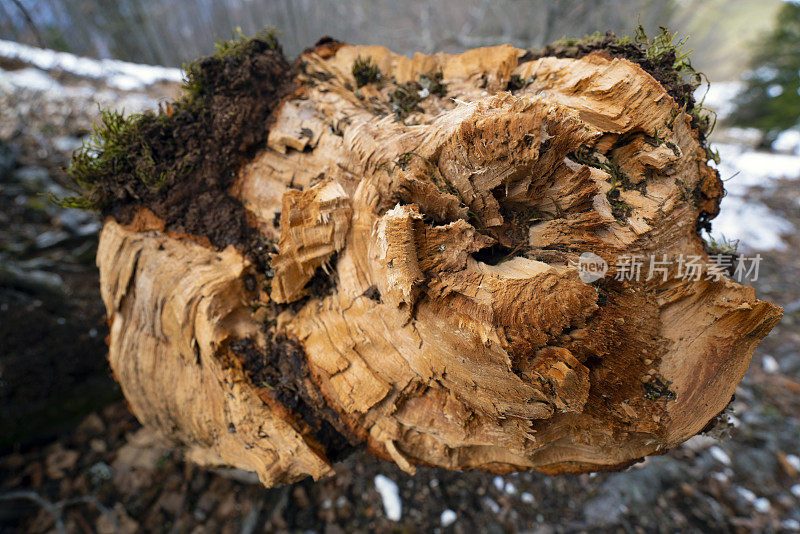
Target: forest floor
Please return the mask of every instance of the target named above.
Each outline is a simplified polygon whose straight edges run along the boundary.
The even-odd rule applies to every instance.
[[[0,246],[0,490],[0,532],[286,532],[440,531],[445,532],[548,532],[800,531],[800,316],[800,159],[755,152],[736,131],[719,138],[732,164],[721,169],[731,188],[730,209],[753,210],[742,226],[762,228],[744,241],[749,253],[759,252],[763,258],[758,280],[753,283],[759,296],[785,307],[784,319],[758,348],[746,377],[737,389],[729,437],[721,441],[701,434],[666,455],[650,458],[623,472],[550,477],[529,471],[500,477],[478,472],[459,473],[423,467],[412,477],[361,452],[336,465],[336,476],[265,490],[250,474],[234,470],[206,470],[185,461],[181,452],[139,425],[126,406],[105,362],[105,325],[94,258],[99,222],[89,214],[60,208],[48,202],[43,193],[63,194],[63,167],[97,114],[96,103],[134,110],[157,105],[157,98],[175,91],[169,84],[127,89],[61,72],[35,73],[25,63],[0,61]],[[752,164],[753,157],[784,163],[773,167]],[[387,511],[399,505],[399,520],[389,519]],[[736,226],[730,220],[723,227],[733,239]]]

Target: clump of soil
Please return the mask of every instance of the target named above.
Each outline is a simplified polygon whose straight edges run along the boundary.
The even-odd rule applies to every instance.
[[[125,118],[121,114],[105,112],[91,142],[75,154],[67,172],[83,190],[83,196],[65,201],[83,207],[93,207],[124,222],[129,219],[136,207],[145,206],[163,220],[169,229],[205,237],[215,246],[222,247],[233,244],[255,257],[257,265],[265,268],[267,251],[248,221],[246,211],[239,201],[226,193],[240,166],[252,156],[254,151],[266,144],[269,117],[279,101],[293,89],[291,69],[274,37],[265,34],[249,39],[222,43],[214,55],[197,60],[187,67],[183,98],[165,108]]]

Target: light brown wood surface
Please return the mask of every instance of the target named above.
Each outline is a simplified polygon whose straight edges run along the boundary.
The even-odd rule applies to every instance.
[[[297,90],[277,109],[267,145],[241,172],[232,190],[265,237],[278,243],[270,277],[262,276],[233,246],[219,252],[198,239],[169,232],[143,209],[128,226],[106,220],[97,257],[110,325],[110,364],[139,420],[184,444],[198,462],[232,465],[257,472],[265,486],[333,473],[328,445],[293,407],[281,401],[274,385],[255,382],[234,343],[249,339],[253,350],[272,351],[280,339],[302,350],[303,371],[287,377],[298,381],[307,404],[349,440],[412,472],[415,464],[503,472],[532,468],[552,474],[618,468],[647,455],[661,453],[696,434],[725,407],[746,370],[755,346],[780,319],[780,308],[756,299],[753,290],[728,279],[683,280],[673,267],[668,280],[614,281],[616,260],[629,255],[706,255],[695,227],[702,210],[715,215],[722,188],[690,119],[658,82],[632,62],[595,53],[579,59],[544,58],[520,62],[525,52],[507,45],[448,55],[403,57],[382,48],[329,45],[303,55]],[[417,108],[399,121],[390,104],[397,86],[441,73],[447,96],[423,95]],[[572,265],[587,250],[600,255],[612,267],[603,282],[583,283]],[[356,88],[351,66],[367,56],[382,71],[383,83]],[[600,165],[585,165],[576,152],[616,166],[628,182],[624,188]],[[617,217],[607,192],[615,187],[631,212]],[[667,383],[671,394],[648,399],[646,383]],[[531,83],[518,91],[504,91],[512,74]],[[504,261],[480,261],[490,246]],[[321,291],[315,279],[329,280]]]

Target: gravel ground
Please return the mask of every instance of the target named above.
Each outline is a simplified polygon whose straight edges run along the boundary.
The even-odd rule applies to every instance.
[[[102,82],[49,73],[61,88],[27,89],[3,82],[3,76],[28,67],[0,60],[0,169],[0,439],[0,532],[304,532],[549,532],[800,531],[800,204],[800,174],[751,186],[740,197],[764,206],[783,221],[783,249],[762,250],[760,278],[753,283],[760,295],[787,308],[783,320],[759,348],[729,410],[729,422],[710,435],[697,436],[664,456],[650,458],[623,472],[553,477],[527,472],[501,477],[478,472],[456,473],[422,467],[413,477],[359,452],[336,466],[335,477],[264,490],[249,474],[233,470],[207,471],[184,461],[182,453],[140,426],[128,410],[106,368],[104,338],[106,334],[93,259],[99,222],[90,215],[63,209],[47,202],[42,193],[64,194],[62,165],[89,129],[98,102],[133,107],[157,104],[157,97],[175,91],[173,86],[150,87],[146,92],[127,92],[103,86]]]

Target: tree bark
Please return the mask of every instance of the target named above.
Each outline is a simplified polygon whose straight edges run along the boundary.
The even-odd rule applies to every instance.
[[[698,220],[716,215],[723,187],[687,114],[659,82],[633,62],[596,51],[581,58],[529,57],[508,45],[477,49],[458,55],[399,56],[383,48],[328,43],[300,57],[295,90],[274,111],[267,146],[241,169],[229,194],[241,202],[264,239],[278,247],[266,272],[233,246],[218,251],[202,238],[175,231],[143,207],[127,223],[106,219],[97,256],[110,326],[109,361],[134,413],[144,423],[183,443],[196,461],[254,470],[266,485],[331,474],[333,461],[361,446],[411,472],[416,464],[503,472],[531,468],[552,474],[621,468],[649,454],[659,454],[701,431],[728,404],[757,344],[780,319],[780,308],[756,299],[753,290],[725,277],[684,278],[672,263],[667,277],[647,277],[647,263],[639,280],[615,280],[617,260],[629,256],[697,256],[711,262],[697,233]],[[594,252],[610,264],[609,274],[594,283],[582,282],[573,266],[583,252]],[[357,59],[371,58],[384,80],[357,87],[352,68]]]

